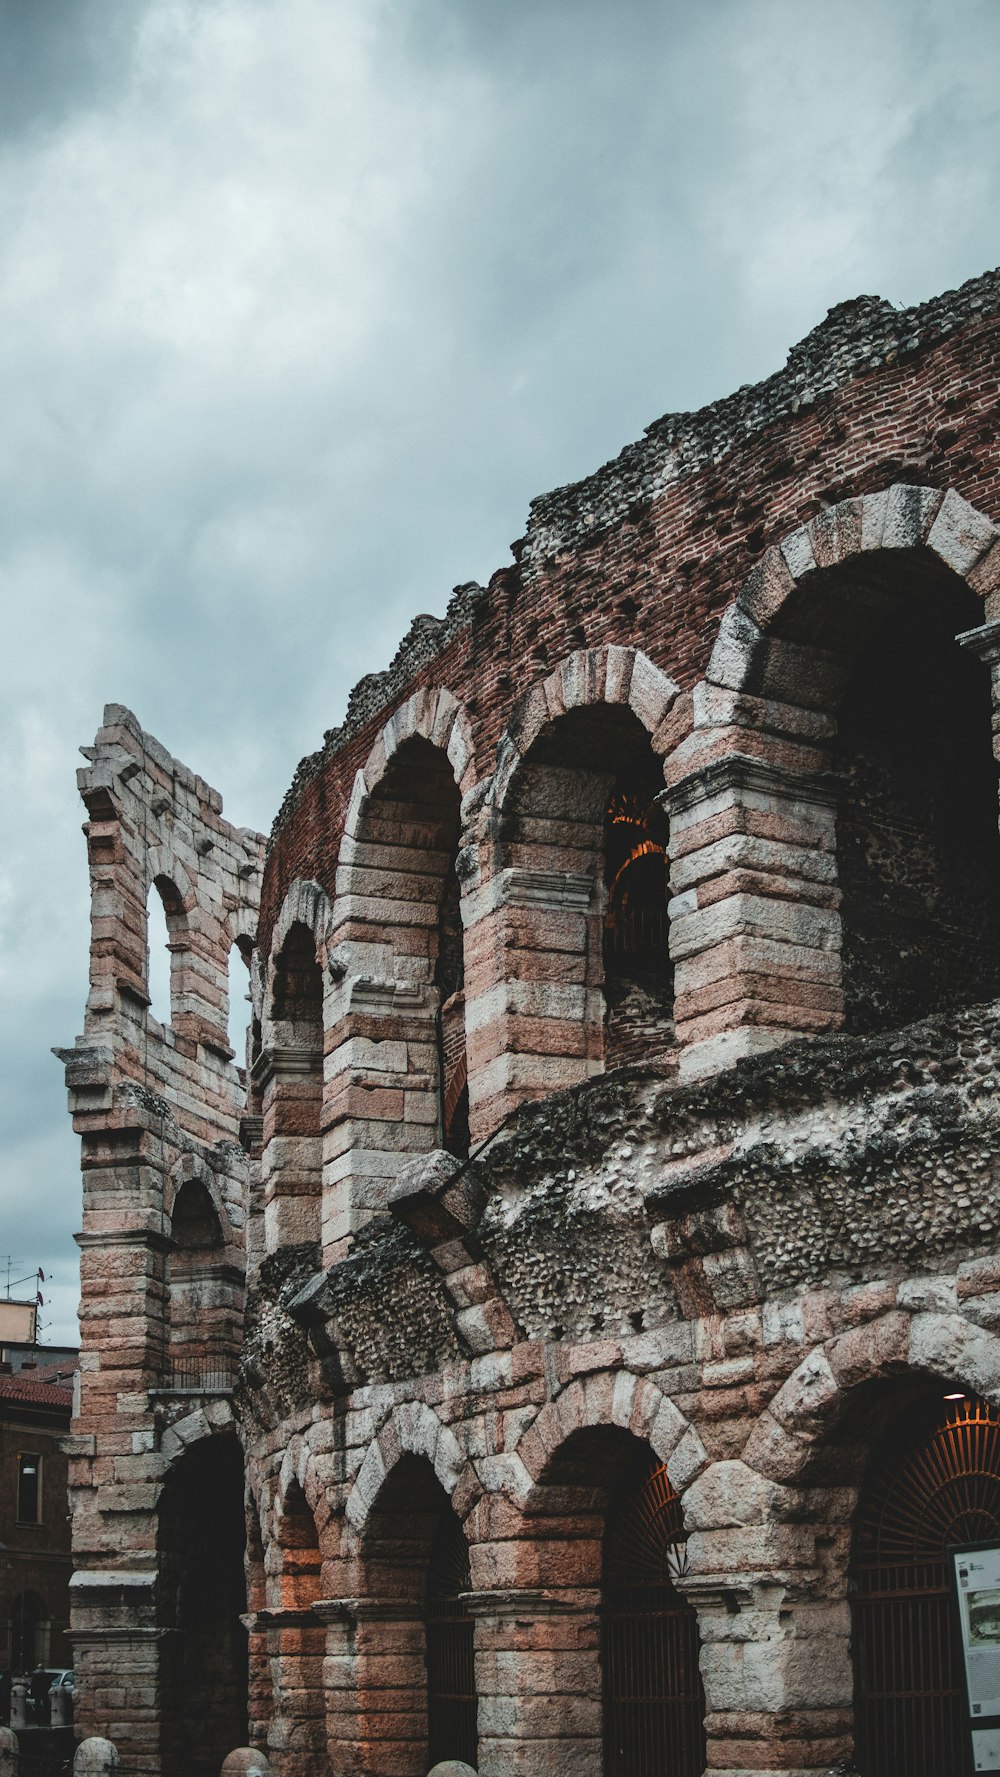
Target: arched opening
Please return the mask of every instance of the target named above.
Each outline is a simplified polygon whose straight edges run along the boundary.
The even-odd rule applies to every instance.
[[[679,1501],[664,1466],[646,1442],[617,1427],[595,1427],[575,1433],[556,1453],[536,1491],[524,1527],[523,1570],[538,1585],[565,1595],[574,1612],[564,1633],[547,1651],[553,1668],[549,1679],[554,1697],[601,1701],[600,1714],[587,1730],[573,1728],[575,1768],[607,1777],[700,1777],[705,1767],[704,1701],[699,1668],[699,1638],[696,1614],[673,1584],[685,1565],[685,1536]],[[580,1600],[594,1599],[592,1626],[578,1616]],[[551,1733],[559,1739],[557,1711]]]
[[[602,1634],[604,1777],[701,1777],[706,1762],[705,1703],[699,1668],[699,1633],[695,1609],[678,1593],[674,1581],[687,1565],[680,1500],[670,1484],[665,1465],[644,1449],[625,1471],[609,1506],[604,1542],[602,1586]]]
[[[828,754],[835,809],[836,874],[839,886],[844,1024],[850,1031],[875,1031],[1000,994],[1000,843],[989,671],[954,638],[982,621],[982,604],[957,576],[930,555],[884,549],[805,576],[782,608],[747,687],[823,712],[837,729]],[[814,884],[801,883],[803,897],[824,905],[822,878],[814,872]],[[785,860],[786,876],[796,876],[798,866]]]
[[[244,1484],[242,1453],[236,1436],[225,1434],[203,1440],[186,1451],[165,1481],[159,1508],[158,1537],[161,1613],[163,1668],[161,1719],[164,1777],[214,1777],[232,1747],[247,1744],[247,1634],[242,1618],[246,1610]]]
[[[359,1696],[363,1738],[380,1742],[378,1768],[399,1771],[399,1777],[421,1777],[434,1763],[454,1758],[478,1767],[477,1706],[474,1671],[473,1622],[464,1600],[469,1588],[469,1557],[465,1534],[428,1460],[405,1454],[387,1478],[371,1511],[363,1546],[366,1597],[372,1607],[395,1624],[392,1638],[372,1636],[363,1649],[359,1639]],[[393,1713],[387,1712],[381,1699],[389,1682],[397,1694]]]
[[[173,981],[175,962],[172,946],[183,911],[180,897],[173,883],[167,877],[157,876],[150,887],[147,902],[147,926],[146,937],[148,1014],[165,1028],[172,1026],[175,1008],[175,999]]]
[[[211,1192],[203,1180],[195,1176],[182,1182],[175,1197],[171,1225],[172,1245],[168,1253],[167,1266],[170,1383],[175,1387],[218,1387],[231,1385],[233,1353],[238,1340],[240,1313],[240,1274],[227,1257],[222,1226]]]
[[[233,1050],[236,1067],[245,1072],[251,1063],[248,1054],[248,1037],[252,1014],[249,975],[253,947],[250,938],[236,938],[230,948],[228,963],[228,1002],[227,1035],[229,1046]]]
[[[20,1589],[14,1600],[10,1632],[10,1670],[15,1675],[29,1674],[36,1666],[48,1664],[50,1648],[50,1616],[43,1599],[31,1589]]]
[[[264,1148],[261,1173],[266,1251],[315,1240],[319,1236],[322,1187],[323,1010],[323,984],[313,932],[302,921],[293,922],[275,961],[267,1065],[263,1085]]]
[[[858,1506],[850,1584],[854,1659],[856,1763],[861,1777],[950,1777],[967,1769],[969,1754],[968,1712],[946,1562],[949,1546],[1000,1539],[1000,1413],[977,1396],[946,1397],[953,1392],[940,1384],[911,1403],[904,1418],[897,1413],[877,1449]]]
[[[465,1022],[464,938],[460,904],[460,884],[455,868],[457,830],[443,884],[439,915],[434,978],[439,997],[437,1016],[437,1061],[442,1145],[459,1159],[467,1157],[469,1150],[469,1101]]]
[[[432,1543],[428,1567],[426,1610],[426,1646],[429,1767],[448,1759],[460,1759],[474,1767],[478,1762],[477,1707],[474,1662],[474,1626],[465,1598],[470,1589],[469,1551],[462,1527],[449,1508],[440,1518]]]
[[[392,1185],[414,1156],[443,1146],[462,1157],[468,1150],[467,1077],[464,946],[457,867],[460,833],[461,794],[446,750],[416,733],[395,745],[391,723],[374,750],[383,757],[371,763],[372,789],[363,793],[349,824],[338,872],[330,947],[334,970],[324,1179],[323,1258],[327,1266],[344,1255],[360,1228],[385,1207]]]
[[[289,1486],[279,1520],[279,1543],[282,1553],[281,1582],[281,1603],[283,1609],[306,1610],[322,1595],[322,1563],[315,1520],[299,1484],[293,1480]]]
[[[523,757],[507,793],[501,829],[504,860],[516,873],[513,894],[522,893],[529,930],[521,942],[533,952],[529,972],[567,1025],[572,1011],[586,1057],[610,1067],[671,1054],[674,1044],[672,975],[668,947],[667,818],[659,800],[663,787],[662,763],[653,751],[647,731],[627,706],[597,704],[569,711],[545,728]],[[567,1054],[581,1052],[566,1029]]]
[[[990,677],[980,661],[954,644],[955,633],[981,622],[981,605],[960,581],[944,573],[919,575],[911,570],[906,574],[906,604],[896,598],[891,619],[879,626],[852,676],[840,708],[833,765],[843,784],[838,805],[837,850],[842,902],[845,1023],[852,1030],[883,1028],[1000,995],[1000,837],[997,824],[997,769],[993,758]]]

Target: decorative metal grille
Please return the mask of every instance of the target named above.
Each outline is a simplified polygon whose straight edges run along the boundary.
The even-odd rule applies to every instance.
[[[463,1760],[474,1768],[478,1765],[477,1702],[474,1667],[473,1621],[463,1599],[470,1586],[468,1547],[461,1525],[450,1510],[442,1515],[433,1542],[429,1565],[426,1616],[426,1655],[428,1679],[428,1766],[448,1759]]]
[[[705,1767],[704,1697],[699,1672],[697,1619],[693,1608],[677,1593],[672,1580],[686,1565],[680,1503],[669,1482],[665,1466],[652,1457],[629,1475],[612,1504],[605,1538],[602,1633],[604,1744],[604,1777],[700,1777]]]
[[[986,1402],[971,1396],[925,1418],[904,1458],[894,1456],[871,1478],[859,1511],[852,1582],[853,1650],[855,1673],[856,1763],[863,1777],[963,1777],[969,1763],[964,1682],[956,1646],[945,1555],[948,1546],[1000,1537],[1000,1417]]]

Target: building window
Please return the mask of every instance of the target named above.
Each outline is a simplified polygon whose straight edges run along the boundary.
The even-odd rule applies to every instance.
[[[22,1453],[18,1457],[17,1519],[19,1523],[34,1524],[41,1522],[41,1475],[42,1459],[39,1453]]]

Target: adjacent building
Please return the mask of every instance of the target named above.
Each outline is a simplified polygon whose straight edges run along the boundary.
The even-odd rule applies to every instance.
[[[0,1364],[0,1670],[9,1675],[30,1673],[36,1665],[70,1667],[72,1659],[67,1633],[69,1626],[69,1585],[72,1568],[66,1456],[61,1445],[71,1426],[73,1362],[21,1367],[15,1375],[8,1359]],[[48,1356],[43,1348],[36,1348],[37,1355]]]

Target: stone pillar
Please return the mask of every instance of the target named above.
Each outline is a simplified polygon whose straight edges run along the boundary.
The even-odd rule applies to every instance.
[[[472,1143],[482,1140],[520,1103],[550,1094],[603,1071],[604,1019],[601,892],[594,873],[508,866],[464,898],[466,977],[466,1027]]]
[[[326,1692],[328,1754],[335,1777],[422,1777],[427,1768],[427,1695],[426,1634],[422,1611],[409,1602],[352,1599],[319,1602],[315,1612],[327,1622],[327,1651],[323,1669]]]
[[[10,1709],[11,1727],[19,1733],[28,1727],[28,1693],[29,1687],[27,1679],[19,1676],[12,1681]]]
[[[75,1711],[78,1728],[86,1735],[89,1729],[114,1723],[123,1725],[118,1733],[121,1753],[138,1769],[152,1773],[160,1770],[165,1643],[171,1633],[155,1624],[155,1572],[104,1571],[75,1574],[71,1583],[73,1603],[70,1641],[73,1647],[77,1689]]]
[[[814,1560],[814,1535],[808,1527],[769,1525],[740,1527],[692,1536],[688,1546],[701,1569],[710,1562],[717,1571],[689,1573],[676,1583],[698,1612],[701,1641],[701,1668],[706,1700],[707,1765],[713,1777],[743,1777],[752,1768],[755,1777],[812,1777],[848,1761],[853,1749],[853,1683],[849,1644],[849,1608],[845,1597],[828,1597]]]
[[[269,1254],[284,1246],[317,1239],[320,1231],[320,1203],[322,1188],[322,1050],[293,1046],[272,1046],[262,1052],[254,1068],[254,1088],[261,1093],[263,1117],[260,1186],[265,1249]]]
[[[326,1638],[322,1618],[312,1609],[259,1611],[254,1620],[254,1629],[264,1632],[272,1678],[272,1713],[268,1733],[268,1746],[278,1777],[312,1777],[324,1758],[325,1746],[323,1667]]]
[[[323,1665],[323,1691],[326,1715],[326,1742],[331,1771],[338,1777],[351,1777],[362,1770],[358,1704],[357,1607],[357,1601],[320,1600],[313,1607],[314,1614],[326,1625],[326,1644]]]
[[[958,635],[956,639],[960,645],[974,653],[984,662],[990,673],[992,697],[992,724],[994,757],[1000,762],[1000,618],[994,618],[981,626]]]
[[[836,857],[836,780],[824,770],[822,752],[775,737],[755,735],[758,745],[766,743],[768,757],[746,753],[747,736],[735,728],[713,738],[714,749],[729,748],[691,772],[684,757],[671,762],[673,780],[665,795],[670,814],[671,858],[670,950],[674,965],[676,1031],[682,1077],[693,1078],[787,1041],[790,1036],[837,1028],[843,1017],[840,902]]]
[[[0,1777],[18,1777],[19,1747],[16,1733],[9,1727],[0,1727]]]
[[[323,1189],[322,1240],[324,1266],[334,1263],[348,1249],[352,1235],[386,1205],[390,1187],[414,1156],[438,1147],[440,1116],[436,1027],[438,989],[424,979],[400,980],[355,973],[346,975],[333,1002],[335,1021],[328,1030],[323,1112]],[[337,947],[340,966],[347,967],[350,953],[360,948],[346,942]],[[415,957],[414,968],[426,967]]]
[[[475,1618],[476,1683],[479,1700],[479,1777],[533,1777],[541,1771],[548,1777],[601,1777],[603,1758],[599,1618],[599,1587],[575,1587],[558,1590],[529,1586],[468,1594],[465,1602]]]

